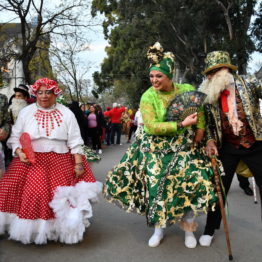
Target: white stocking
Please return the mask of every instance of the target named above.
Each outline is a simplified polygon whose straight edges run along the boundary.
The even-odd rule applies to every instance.
[[[164,234],[164,229],[162,228],[157,228],[155,227],[154,233],[149,240],[148,245],[151,247],[157,247],[160,243],[163,238]]]
[[[191,231],[185,231],[185,246],[189,248],[195,248],[197,244],[197,242],[193,232]],[[194,218],[187,218],[184,220],[188,223],[192,224],[194,222]]]

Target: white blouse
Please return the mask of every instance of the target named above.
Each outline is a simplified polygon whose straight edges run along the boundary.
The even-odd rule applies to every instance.
[[[30,136],[34,152],[48,152],[65,153],[70,151],[73,155],[77,153],[82,154],[81,144],[83,146],[83,141],[81,137],[80,130],[76,119],[72,111],[66,107],[60,104],[56,104],[54,108],[50,109],[45,109],[38,106],[34,103],[21,110],[19,114],[16,122],[12,129],[11,135],[7,142],[8,147],[12,148],[14,154],[16,149],[21,147],[19,139],[23,132],[27,132]]]

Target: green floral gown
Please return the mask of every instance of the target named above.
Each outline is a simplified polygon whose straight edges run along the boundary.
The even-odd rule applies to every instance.
[[[89,163],[95,162],[99,162],[101,159],[102,158],[89,147],[85,145],[82,146],[83,154],[84,154],[86,158]]]
[[[104,194],[107,200],[117,204],[128,212],[134,212],[146,216],[148,225],[163,228],[170,224],[180,221],[187,212],[193,212],[195,216],[200,212],[206,212],[208,208],[213,207],[217,199],[212,182],[213,178],[213,173],[209,158],[204,154],[204,146],[192,147],[196,127],[179,130],[176,122],[163,122],[164,116],[166,112],[166,108],[171,99],[177,94],[194,90],[193,86],[186,84],[174,84],[175,88],[170,92],[165,92],[157,91],[152,87],[147,90],[141,98],[140,107],[144,123],[144,131],[136,139],[121,159],[120,163],[113,168],[108,174],[104,188]],[[199,112],[197,128],[204,128],[204,112]]]

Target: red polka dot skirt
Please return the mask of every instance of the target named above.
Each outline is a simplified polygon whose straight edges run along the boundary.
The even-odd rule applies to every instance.
[[[54,218],[54,214],[49,205],[49,204],[53,198],[55,190],[58,186],[71,186],[81,181],[91,182],[92,183],[96,181],[90,168],[86,160],[84,160],[84,164],[85,172],[83,176],[77,178],[74,173],[74,162],[71,153],[59,154],[51,152],[52,153],[36,153],[36,164],[34,165],[23,163],[16,156],[12,161],[7,171],[0,182],[0,211],[17,214],[19,218],[32,219],[36,219],[40,218],[45,220]]]

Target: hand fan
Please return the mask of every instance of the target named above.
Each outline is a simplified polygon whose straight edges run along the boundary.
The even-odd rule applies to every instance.
[[[31,143],[31,139],[29,134],[25,132],[21,134],[20,139],[20,143],[22,147],[22,149],[30,163],[33,164],[37,163],[36,162],[35,154],[32,147]]]
[[[165,117],[165,121],[172,121],[179,122],[183,121],[186,117],[198,111],[199,107],[203,104],[206,94],[203,93],[198,91],[192,91],[188,92],[185,92],[178,95],[172,100],[167,108],[166,114]]]

